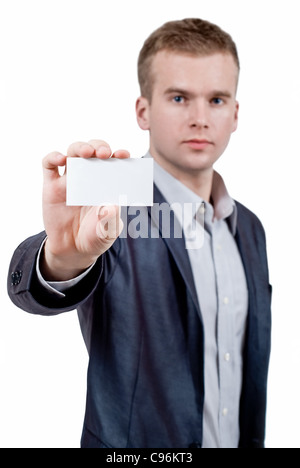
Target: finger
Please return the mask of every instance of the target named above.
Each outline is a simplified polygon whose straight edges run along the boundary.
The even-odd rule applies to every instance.
[[[89,143],[83,142],[76,142],[72,144],[71,144],[68,149],[67,154],[68,157],[75,157],[90,158],[94,156],[95,156],[95,148],[91,145]]]
[[[102,140],[96,140],[90,140],[88,143],[95,148],[95,154],[97,158],[102,159],[107,159],[111,157],[112,152],[110,147],[108,143]]]
[[[51,179],[60,177],[58,168],[66,165],[66,156],[58,152],[53,152],[49,154],[44,158],[42,163],[43,167],[44,177],[48,179]]]
[[[113,153],[112,157],[118,158],[119,159],[123,159],[130,158],[130,153],[126,150],[121,150],[123,149],[119,150],[118,150]]]
[[[95,153],[96,157],[105,159],[110,157],[112,153],[110,145],[106,142],[102,140],[94,139],[87,142],[95,149]]]
[[[76,142],[70,145],[67,152],[68,157],[75,157],[90,158],[94,157],[103,158],[109,158],[111,155],[111,150],[109,144],[102,140],[91,140],[88,142]]]
[[[100,159],[108,159],[112,156],[112,152],[109,146],[100,145],[97,149],[96,152],[96,157]]]

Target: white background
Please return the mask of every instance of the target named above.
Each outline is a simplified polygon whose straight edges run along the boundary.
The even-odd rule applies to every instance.
[[[140,156],[148,150],[148,135],[137,128],[134,105],[139,92],[136,75],[136,57],[145,38],[165,21],[195,16],[217,23],[231,34],[238,45],[242,69],[238,96],[241,106],[239,128],[217,168],[223,175],[232,195],[259,215],[267,232],[271,281],[273,285],[273,344],[269,384],[267,426],[267,447],[300,447],[300,387],[299,364],[300,358],[299,259],[298,182],[300,125],[299,4],[298,0],[184,0],[126,0],[0,0],[0,141],[1,163],[0,362],[0,447],[79,447],[85,401],[87,355],[81,336],[75,312],[51,318],[32,316],[21,311],[10,303],[6,291],[6,278],[11,255],[20,242],[43,229],[41,206],[41,159],[52,150],[65,151],[72,141],[105,138],[115,149],[123,147],[131,151],[132,156]]]

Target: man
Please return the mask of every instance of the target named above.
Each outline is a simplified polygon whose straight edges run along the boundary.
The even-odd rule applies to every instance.
[[[187,249],[184,239],[171,234],[169,238],[119,236],[123,227],[118,207],[67,207],[65,201],[66,178],[59,175],[58,168],[66,165],[66,154],[52,153],[44,159],[44,185],[43,200],[45,232],[26,240],[17,250],[12,260],[8,285],[10,297],[16,305],[31,313],[53,315],[77,308],[82,331],[90,356],[86,413],[81,447],[189,448],[194,447],[264,447],[266,391],[270,346],[270,315],[271,289],[269,284],[264,231],[258,219],[247,209],[230,198],[222,179],[212,168],[222,154],[237,127],[239,106],[236,100],[239,65],[237,50],[230,36],[215,25],[199,19],[187,19],[164,24],[147,39],[140,53],[138,66],[141,95],[135,104],[139,127],[150,132],[150,156],[155,160],[154,202],[198,206],[202,203],[202,211],[194,211],[192,220],[200,220],[204,212],[204,242],[200,249]],[[120,150],[112,154],[108,144],[100,140],[93,140],[88,143],[76,142],[69,147],[67,157],[128,158],[128,151]],[[141,214],[161,231],[160,215],[150,210]],[[187,239],[189,226],[178,218],[177,222]]]

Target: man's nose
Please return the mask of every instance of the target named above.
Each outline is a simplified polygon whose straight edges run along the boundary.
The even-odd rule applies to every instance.
[[[204,128],[208,128],[209,126],[209,112],[206,103],[202,101],[196,101],[191,105],[190,109],[190,113],[189,117],[190,121],[190,126],[193,127]]]

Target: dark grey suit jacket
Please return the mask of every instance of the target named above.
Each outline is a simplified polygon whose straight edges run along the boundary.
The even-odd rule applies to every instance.
[[[50,316],[77,308],[82,332],[90,355],[86,411],[81,447],[148,448],[178,448],[201,447],[204,391],[204,333],[191,268],[183,239],[119,238],[99,260],[88,276],[66,294],[65,298],[56,297],[40,286],[36,276],[36,257],[46,233],[42,233],[25,241],[16,251],[11,262],[8,280],[8,291],[13,303],[28,312]],[[240,405],[240,447],[264,447],[267,379],[270,349],[271,312],[271,289],[269,282],[264,230],[256,216],[237,202],[238,216],[236,240],[245,269],[249,293],[249,306],[244,361],[243,389]],[[151,223],[159,226],[159,220],[148,211],[145,215]],[[165,202],[160,193],[155,187],[155,203]]]

